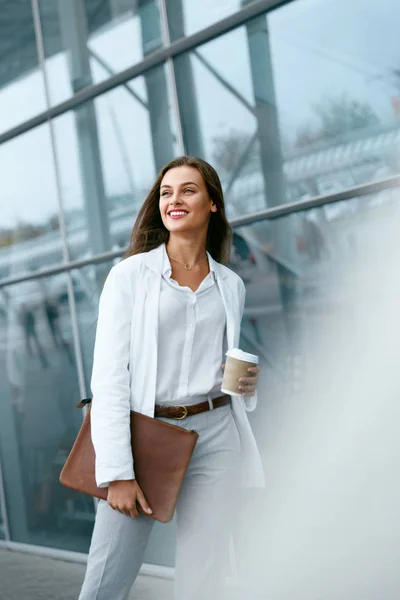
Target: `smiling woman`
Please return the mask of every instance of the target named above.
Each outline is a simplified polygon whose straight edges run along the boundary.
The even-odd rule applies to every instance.
[[[112,268],[105,282],[100,301],[91,384],[94,400],[91,411],[91,433],[96,456],[96,482],[99,487],[108,488],[107,499],[100,501],[80,600],[105,599],[125,600],[143,562],[145,550],[154,521],[143,515],[152,514],[151,500],[143,494],[139,472],[136,480],[129,425],[129,411],[133,410],[200,433],[177,502],[177,537],[175,571],[175,600],[199,600],[218,597],[224,586],[229,541],[234,520],[235,503],[231,501],[239,487],[262,487],[264,478],[260,458],[246,413],[256,407],[258,370],[248,369],[248,377],[238,377],[239,396],[232,398],[222,390],[224,356],[227,351],[238,346],[245,296],[244,283],[238,275],[221,263],[229,260],[232,232],[226,219],[224,201],[220,180],[213,167],[199,158],[183,156],[172,161],[161,170],[139,214],[132,233],[130,249],[124,260]],[[144,513],[138,514],[138,503]]]

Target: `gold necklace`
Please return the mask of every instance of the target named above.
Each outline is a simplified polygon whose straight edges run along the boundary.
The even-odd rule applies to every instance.
[[[167,253],[170,259],[171,258],[177,262],[185,266],[185,269],[189,271],[196,266],[200,264],[205,261],[208,257],[207,254],[205,258],[198,263],[195,264],[191,266],[187,263],[185,263],[173,257],[168,253]]]

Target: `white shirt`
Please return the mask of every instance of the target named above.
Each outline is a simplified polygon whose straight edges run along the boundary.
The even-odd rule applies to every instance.
[[[171,278],[172,271],[168,255],[164,248],[163,268],[159,303],[158,364],[156,391],[156,404],[189,404],[202,401],[208,394],[212,399],[220,395],[223,374],[221,366],[225,349],[226,313],[213,268],[204,279],[197,290],[193,292],[188,286],[181,286]]]

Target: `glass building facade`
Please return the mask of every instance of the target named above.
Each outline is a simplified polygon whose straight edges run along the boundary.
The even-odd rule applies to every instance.
[[[82,552],[88,551],[95,510],[92,499],[59,486],[58,475],[79,428],[83,414],[73,406],[88,395],[98,299],[105,275],[124,252],[136,215],[159,169],[173,157],[191,153],[205,158],[217,168],[224,187],[228,216],[235,230],[231,266],[246,282],[247,298],[240,347],[261,356],[262,372],[258,413],[250,417],[261,449],[267,452],[276,424],[270,417],[273,403],[300,393],[303,375],[312,367],[308,360],[311,331],[348,313],[350,327],[354,310],[330,282],[366,238],[371,244],[393,226],[385,208],[398,201],[400,162],[400,60],[397,50],[400,5],[394,0],[297,0],[282,2],[275,0],[103,0],[0,0],[0,541]],[[174,525],[155,526],[145,560],[149,563],[173,567]]]

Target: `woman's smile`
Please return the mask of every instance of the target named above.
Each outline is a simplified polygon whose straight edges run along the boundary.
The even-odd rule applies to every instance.
[[[180,219],[185,217],[186,215],[187,217],[188,212],[183,210],[172,210],[167,213],[170,218],[175,219]]]

